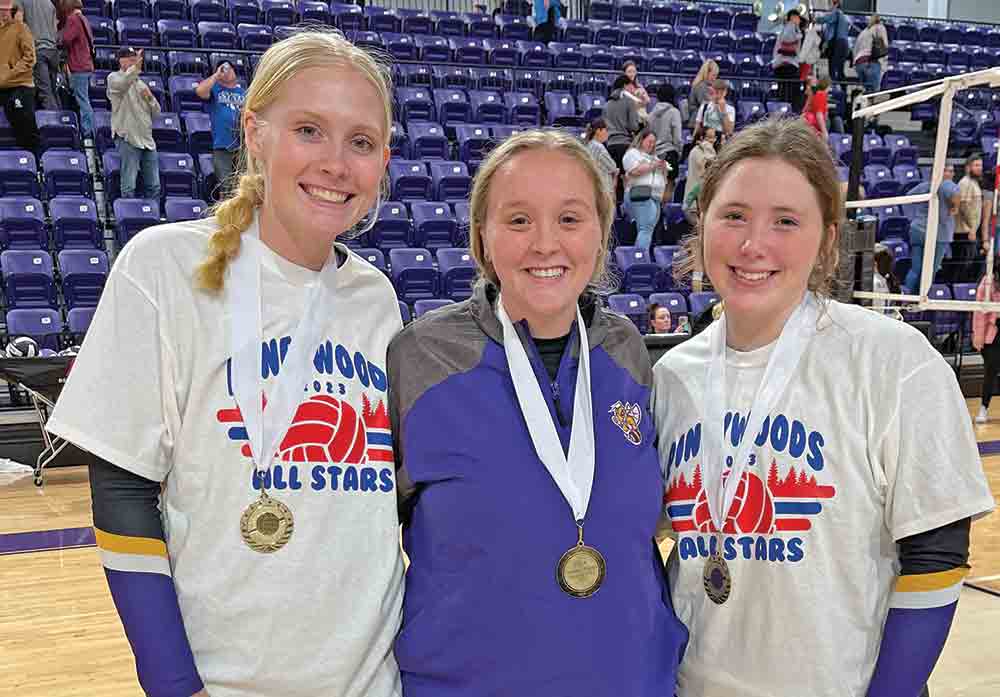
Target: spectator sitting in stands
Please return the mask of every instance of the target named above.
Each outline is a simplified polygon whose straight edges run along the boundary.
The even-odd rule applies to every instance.
[[[0,0],[0,101],[7,119],[11,124],[18,147],[39,156],[39,142],[35,114],[35,90],[33,72],[35,61],[35,44],[28,25],[15,19],[15,14],[20,9],[10,0]]]
[[[710,59],[704,62],[692,82],[687,104],[689,125],[694,130],[696,118],[702,103],[709,101],[709,92],[713,82],[719,77],[719,68],[717,63]]]
[[[708,94],[708,100],[701,105],[695,119],[695,135],[704,130],[710,128],[720,135],[722,143],[733,134],[736,117],[735,107],[725,101],[729,87],[728,81],[718,79],[713,82]]]
[[[119,70],[107,76],[107,92],[112,108],[112,132],[121,160],[121,194],[123,198],[134,198],[137,176],[140,169],[145,188],[145,199],[159,199],[160,190],[158,160],[155,142],[152,135],[152,119],[160,113],[160,106],[150,89],[139,77],[143,59],[143,49],[136,50],[125,46],[118,51]]]
[[[981,241],[979,233],[982,218],[983,202],[983,194],[980,183],[983,171],[983,159],[981,153],[974,153],[966,159],[963,178],[959,182],[960,205],[957,218],[955,235],[957,239],[980,240],[980,247],[986,250],[986,235]]]
[[[779,88],[780,100],[790,103],[795,113],[799,113],[802,107],[800,83],[799,56],[802,40],[802,34],[800,30],[801,15],[796,8],[788,11],[781,31],[778,35],[773,49],[772,64],[775,76],[779,81]]]
[[[828,114],[828,90],[830,86],[830,81],[827,77],[817,80],[813,74],[807,78],[806,103],[802,115],[805,120],[816,130],[825,143],[827,142],[829,129],[827,124]]]
[[[237,83],[237,77],[232,65],[227,59],[217,63],[215,72],[197,85],[195,92],[200,98],[209,102],[213,144],[213,167],[217,185],[214,194],[217,198],[223,198],[227,195],[235,164],[240,142],[238,126],[246,92],[244,88]]]
[[[649,308],[649,314],[648,321],[650,330],[649,333],[656,334],[669,334],[672,330],[672,319],[668,307],[656,303],[652,303]]]
[[[38,108],[46,110],[58,110],[62,108],[56,92],[57,76],[59,72],[60,57],[57,45],[57,27],[56,8],[52,0],[18,0],[24,12],[24,20],[31,32],[35,48],[35,63],[33,67],[34,82],[36,87]]]
[[[81,0],[68,0],[63,4],[68,12],[59,35],[59,42],[66,50],[70,86],[79,109],[81,124],[81,134],[86,139],[94,138],[93,123],[93,111],[89,98],[89,81],[95,69],[92,54],[94,41],[91,28],[87,19],[83,14]]]
[[[954,170],[953,165],[945,164],[942,181],[937,191],[938,201],[938,218],[936,248],[934,253],[932,274],[936,274],[940,268],[954,238],[956,218],[960,202],[959,187],[953,182]],[[910,227],[910,245],[912,264],[903,285],[913,294],[919,293],[921,281],[921,272],[928,220],[928,204],[916,204]],[[930,183],[924,180],[908,192],[909,195],[930,193]]]

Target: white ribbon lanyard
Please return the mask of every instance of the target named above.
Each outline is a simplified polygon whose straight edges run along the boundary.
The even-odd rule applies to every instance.
[[[589,360],[589,346],[581,312],[577,307],[577,325],[580,339],[578,368],[575,388],[573,420],[568,457],[564,451],[550,412],[519,335],[504,309],[501,296],[497,301],[496,312],[503,328],[504,347],[518,402],[536,452],[573,511],[574,519],[579,524],[585,519],[590,500],[595,468],[595,443]]]
[[[240,252],[230,265],[230,277],[226,287],[230,324],[231,371],[234,396],[240,409],[247,432],[253,460],[258,471],[268,471],[301,400],[305,383],[312,370],[313,357],[321,339],[321,327],[330,318],[327,311],[320,312],[321,303],[332,298],[337,272],[336,254],[333,250],[308,295],[279,374],[266,392],[266,413],[263,405],[262,350],[262,306],[261,259],[263,250],[254,225],[242,238]]]
[[[723,485],[725,440],[724,417],[728,405],[726,391],[726,321],[725,314],[709,327],[711,353],[706,375],[706,386],[702,419],[704,434],[702,467],[709,513],[717,531],[722,532],[740,481],[748,465],[749,452],[767,416],[787,387],[811,338],[816,331],[818,312],[815,298],[807,291],[805,297],[787,321],[768,362],[753,401],[742,438],[734,456],[731,470]]]

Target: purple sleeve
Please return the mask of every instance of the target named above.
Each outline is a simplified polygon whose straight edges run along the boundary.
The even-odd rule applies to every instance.
[[[875,671],[867,693],[867,697],[919,697],[930,676],[947,639],[957,606],[957,602],[946,606],[922,609],[890,608],[884,630]]]

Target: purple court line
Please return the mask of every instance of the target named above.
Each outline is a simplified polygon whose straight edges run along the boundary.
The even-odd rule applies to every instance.
[[[0,555],[47,551],[92,546],[96,544],[93,527],[78,527],[41,531],[0,534]]]
[[[996,440],[992,441],[986,441],[978,443],[979,451],[981,455],[994,455],[1000,453],[1000,440]]]

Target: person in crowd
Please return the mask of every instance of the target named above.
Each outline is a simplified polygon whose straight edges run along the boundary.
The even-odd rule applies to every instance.
[[[938,217],[936,245],[933,260],[933,275],[940,269],[944,259],[950,252],[951,243],[954,239],[956,222],[960,204],[960,194],[958,185],[953,181],[954,167],[947,163],[943,169],[942,180],[936,192],[938,200]],[[909,236],[910,240],[910,250],[913,263],[903,283],[910,293],[918,293],[921,280],[922,263],[928,223],[928,204],[914,204],[912,208]],[[923,181],[909,191],[907,195],[926,194],[931,193],[929,181]]]
[[[628,96],[635,92],[635,85],[623,74],[618,76],[613,84],[611,92],[604,108],[603,117],[608,127],[609,135],[605,145],[620,172],[623,158],[634,136],[642,126],[639,114],[639,101]],[[616,198],[620,203],[622,196],[622,182],[619,178],[616,194]]]
[[[703,177],[708,164],[717,156],[715,145],[716,136],[714,128],[707,128],[699,136],[688,157],[684,194],[684,207],[685,215],[692,226],[696,225],[698,216],[698,195]]]
[[[160,193],[159,168],[156,144],[152,132],[152,119],[161,113],[160,104],[146,83],[140,79],[143,60],[143,50],[123,46],[118,52],[119,70],[107,76],[107,92],[111,105],[112,133],[121,161],[120,186],[122,198],[134,198],[137,178],[141,172],[145,199],[158,200]]]
[[[719,76],[719,65],[713,60],[709,59],[704,62],[695,76],[692,82],[687,105],[690,129],[694,130],[696,126],[696,118],[702,104],[710,100],[710,91],[714,82]]]
[[[668,83],[664,83],[657,88],[657,102],[650,116],[648,124],[656,136],[657,141],[655,151],[656,156],[671,165],[667,175],[667,186],[664,197],[666,201],[672,200],[680,162],[680,155],[684,147],[681,113],[675,104],[675,88]]]
[[[894,262],[894,256],[890,249],[881,243],[876,243],[874,254],[873,289],[875,293],[896,294],[901,294],[901,285],[893,270]],[[873,300],[873,306],[874,310],[885,312],[891,306],[884,300]]]
[[[973,153],[966,158],[964,169],[964,174],[958,185],[960,199],[956,224],[955,235],[956,239],[974,240],[978,242],[977,247],[982,248],[984,235],[979,235],[983,216],[983,194],[981,186],[983,171],[983,158],[981,153]]]
[[[641,108],[645,109],[651,100],[647,91],[638,80],[638,68],[634,61],[628,60],[623,65],[622,70],[622,74],[626,76],[633,85],[634,89],[632,93],[638,100]]]
[[[533,13],[535,24],[535,39],[547,43],[554,40],[563,9],[560,0],[533,0]]]
[[[775,76],[779,81],[779,93],[781,100],[789,103],[795,113],[800,113],[802,105],[799,60],[799,56],[802,42],[802,34],[800,30],[801,16],[797,8],[787,11],[785,21],[774,45],[772,60],[772,66]]]
[[[883,62],[887,61],[889,40],[887,31],[878,14],[871,14],[868,20],[868,25],[855,40],[853,50],[853,64],[866,93],[872,93],[880,91],[881,79],[883,72]]]
[[[231,183],[236,164],[235,160],[238,153],[239,143],[238,129],[241,111],[246,97],[246,90],[238,82],[236,73],[230,60],[224,59],[217,62],[214,73],[198,84],[195,91],[200,98],[208,102],[212,130],[213,148],[213,167],[218,193],[224,196]]]
[[[653,303],[649,306],[648,315],[648,322],[650,329],[650,333],[657,334],[670,334],[673,328],[672,318],[669,309],[665,306],[657,303]]]
[[[11,0],[0,0],[0,103],[13,131],[17,147],[39,156],[39,136],[35,118],[35,93],[33,71],[35,60],[35,49],[34,40],[26,23],[15,20],[15,13],[22,7]]]
[[[972,325],[972,341],[974,349],[982,353],[984,373],[981,395],[981,404],[975,419],[975,424],[982,425],[988,422],[988,410],[996,387],[997,375],[1000,371],[1000,342],[996,341],[1000,314],[993,312],[973,312]],[[994,258],[993,275],[985,275],[978,284],[976,298],[978,302],[987,301],[996,302],[1000,301],[1000,263]]]
[[[96,455],[90,470],[95,534],[111,593],[135,657],[139,682],[147,695],[325,695],[399,697],[400,680],[392,649],[401,618],[404,567],[400,549],[385,370],[388,341],[403,327],[390,280],[337,240],[378,208],[390,153],[392,102],[390,69],[334,32],[304,31],[274,44],[261,58],[247,96],[243,122],[245,150],[238,187],[208,218],[147,228],[119,253],[91,326],[47,428]]]
[[[824,77],[817,80],[815,74],[807,77],[806,101],[802,114],[803,119],[818,133],[823,142],[828,142],[829,131],[828,120],[828,92],[830,85],[830,80]]]
[[[637,236],[635,245],[648,250],[651,244],[655,227],[660,217],[665,194],[670,166],[667,162],[655,156],[656,136],[648,127],[637,134],[623,160],[623,169],[625,176],[624,205],[630,216],[637,226]]]
[[[603,118],[597,117],[590,122],[585,133],[585,140],[590,151],[604,177],[605,182],[610,192],[615,192],[619,175],[619,169],[609,153],[605,145],[609,137],[609,132],[607,124]]]
[[[819,17],[816,21],[824,27],[824,40],[828,46],[830,71],[832,82],[843,82],[845,78],[844,71],[845,65],[850,49],[849,39],[850,27],[850,22],[841,7],[841,0],[831,0],[831,11]]]
[[[726,98],[728,94],[729,86],[727,80],[717,79],[712,85],[708,94],[708,99],[700,105],[695,121],[695,133],[699,133],[704,130],[710,128],[718,134],[723,142],[734,133],[736,117],[735,107],[727,102]]]
[[[89,83],[94,71],[93,52],[94,40],[89,22],[83,13],[81,0],[65,0],[64,5],[66,13],[57,41],[66,51],[70,87],[79,110],[82,137],[86,139],[94,139],[93,111],[89,96]]]
[[[62,108],[57,95],[57,79],[60,69],[60,59],[57,44],[57,26],[56,7],[52,0],[17,0],[24,13],[24,21],[28,26],[34,39],[36,60],[33,68],[34,82],[37,94],[36,102],[39,108],[47,110],[58,110]]]
[[[821,50],[822,38],[819,25],[814,19],[807,19],[801,45],[798,56],[799,62],[799,79],[804,84],[808,84],[808,78],[815,73],[815,67],[821,57]]]
[[[595,293],[608,287],[605,264],[615,207],[594,160],[580,139],[559,131],[526,130],[505,140],[489,153],[478,171],[470,198],[470,248],[481,275],[470,300],[435,311],[408,325],[390,344],[388,378],[405,552],[408,559],[403,625],[395,646],[406,697],[452,697],[505,694],[658,697],[672,693],[686,631],[670,609],[660,554],[652,540],[662,496],[648,405],[649,355],[632,321],[603,309]],[[518,483],[516,510],[495,493],[512,480]],[[621,462],[629,462],[629,477],[616,475]]]
[[[859,306],[835,301],[829,293],[838,269],[838,231],[843,211],[834,164],[825,145],[801,119],[765,119],[741,131],[721,151],[701,186],[702,223],[682,259],[700,259],[724,309],[704,332],[666,352],[654,368],[653,409],[664,481],[664,529],[677,539],[668,566],[673,605],[691,633],[678,676],[677,697],[762,694],[771,697],[894,697],[919,694],[931,673],[949,633],[968,566],[970,521],[993,510],[995,503],[983,471],[966,405],[951,367],[916,328]],[[767,641],[745,641],[764,618],[774,618]],[[851,553],[845,555],[842,541],[851,530]],[[675,265],[682,278],[690,263]]]

